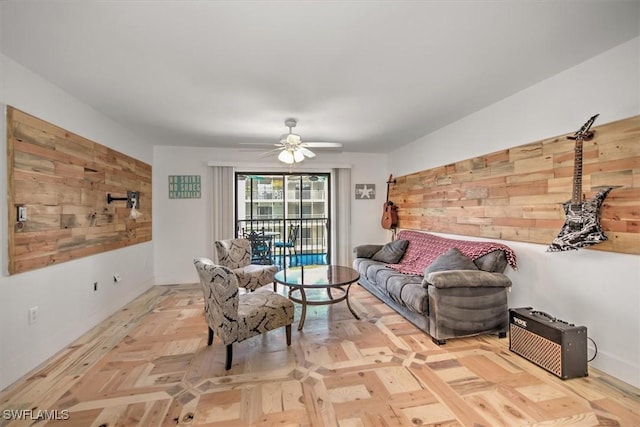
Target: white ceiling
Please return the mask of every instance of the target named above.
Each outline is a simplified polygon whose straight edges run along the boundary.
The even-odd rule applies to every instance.
[[[165,145],[240,147],[240,143],[275,143],[286,130],[283,121],[290,116],[300,120],[296,131],[307,141],[343,142],[345,151],[388,152],[624,42],[640,35],[640,1],[515,0],[495,1],[123,1],[42,1],[1,1],[1,52],[153,143]]]

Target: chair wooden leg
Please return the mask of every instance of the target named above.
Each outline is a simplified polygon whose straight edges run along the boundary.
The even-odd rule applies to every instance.
[[[232,359],[233,355],[232,348],[232,344],[228,344],[226,350],[226,361],[225,370],[229,370],[231,368],[232,364]]]
[[[285,328],[286,332],[286,338],[287,346],[290,346],[291,344],[291,335],[292,327],[290,323],[288,326],[287,324]]]
[[[208,331],[208,344],[209,346],[212,345],[214,336],[214,331],[209,326]]]

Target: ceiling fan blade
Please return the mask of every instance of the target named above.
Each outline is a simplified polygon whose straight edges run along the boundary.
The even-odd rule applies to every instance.
[[[300,145],[308,147],[323,148],[338,148],[342,147],[342,143],[330,142],[304,142]]]
[[[274,148],[276,149],[269,150],[265,152],[263,152],[257,157],[260,158],[260,159],[273,156],[275,154],[285,149],[283,148]]]
[[[299,148],[303,155],[309,158],[311,158],[315,157],[315,153],[301,145]]]
[[[285,147],[281,147],[277,146],[274,148],[269,148],[269,146],[253,146],[251,147],[241,147],[237,148],[238,151],[249,152],[263,151],[268,150],[265,152],[269,153],[276,152],[285,149]]]
[[[281,143],[257,143],[243,142],[239,142],[238,145],[249,146],[263,147],[274,146],[278,147],[282,145]]]

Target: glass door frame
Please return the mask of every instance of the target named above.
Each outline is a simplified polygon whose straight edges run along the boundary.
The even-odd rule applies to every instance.
[[[296,255],[296,262],[330,264],[332,257],[332,223],[331,219],[332,211],[332,201],[331,172],[260,172],[236,171],[234,176],[235,196],[234,216],[236,225],[235,229],[236,237],[240,237],[250,229],[263,231],[267,234],[271,234],[280,242],[278,247],[279,253],[274,254],[274,260],[277,264],[279,259],[284,267],[286,258],[283,242],[287,241],[289,228],[289,224],[295,224],[299,226],[296,246],[293,252],[300,254],[300,258]],[[261,200],[266,202],[270,200],[279,201],[282,205],[280,217],[263,218],[258,216],[256,210]],[[253,181],[255,178],[281,180],[281,195],[271,188],[264,190],[262,196]],[[239,198],[246,193],[246,185],[243,189],[240,183],[248,180],[252,183],[248,198],[243,199]],[[289,203],[292,199],[297,201],[297,214],[294,218],[290,214]],[[311,184],[306,191],[304,177],[308,177],[307,183],[324,182],[322,188],[314,188]],[[318,218],[314,212],[314,205],[322,201],[322,216]],[[244,218],[240,218],[241,212],[240,203],[249,203],[251,207],[244,214]],[[310,208],[311,212],[305,215],[305,207]],[[320,192],[322,197],[318,199],[312,199]],[[294,188],[290,189],[290,185],[295,182]]]

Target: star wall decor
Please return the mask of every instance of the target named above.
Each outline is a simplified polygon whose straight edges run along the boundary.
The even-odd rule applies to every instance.
[[[375,199],[375,184],[355,184],[355,196],[356,200],[361,199]]]

